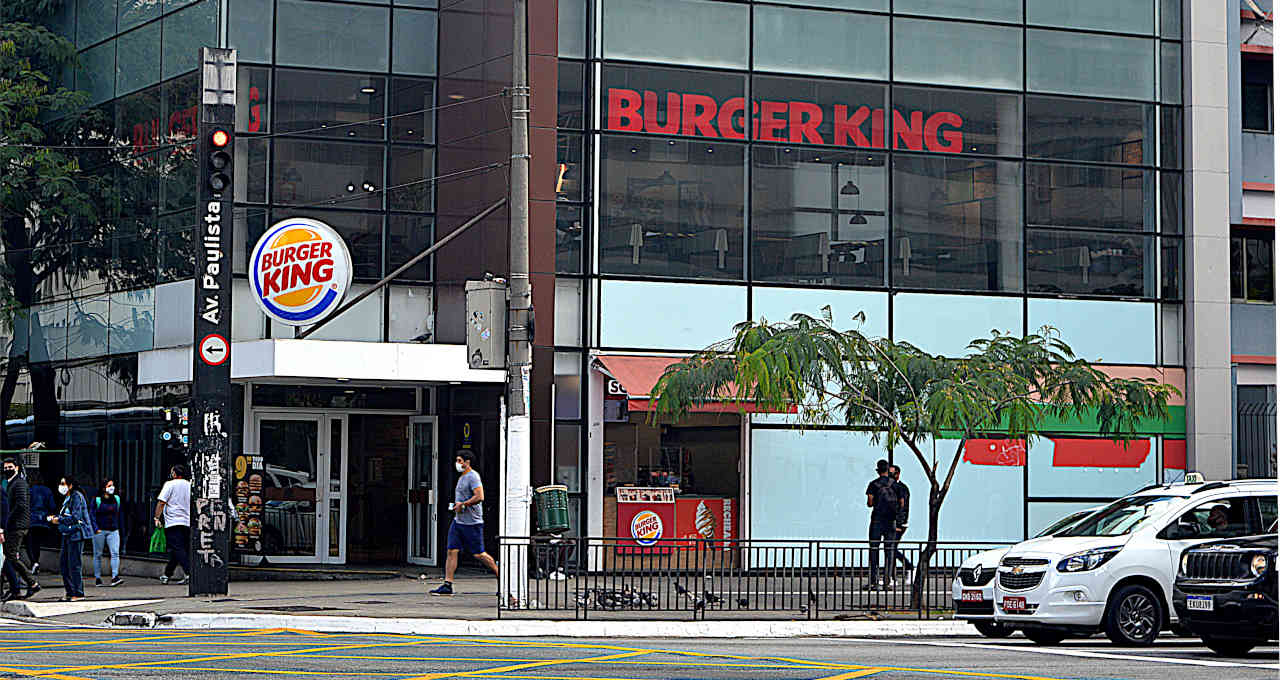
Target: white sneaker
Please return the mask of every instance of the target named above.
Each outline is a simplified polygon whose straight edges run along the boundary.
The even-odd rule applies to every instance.
[[[170,580],[169,576],[161,575],[159,578],[159,582],[162,584],[168,584]]]
[[[33,576],[38,574],[39,570],[39,562],[33,564],[30,572]]]

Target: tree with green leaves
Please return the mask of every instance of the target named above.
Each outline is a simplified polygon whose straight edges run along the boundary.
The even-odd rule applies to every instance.
[[[1120,440],[1135,438],[1144,419],[1168,419],[1168,401],[1178,390],[1154,379],[1112,378],[1077,356],[1052,327],[1023,337],[996,332],[971,342],[963,356],[951,358],[929,354],[909,343],[869,336],[856,329],[836,330],[829,307],[824,307],[821,318],[796,313],[788,323],[744,322],[734,327],[734,336],[669,367],[655,386],[655,418],[678,419],[700,404],[727,400],[775,411],[796,410],[796,420],[809,424],[837,424],[867,430],[872,440],[889,451],[905,446],[919,463],[929,483],[928,536],[921,552],[913,586],[913,604],[918,604],[929,565],[937,549],[939,517],[968,439],[1002,437],[1027,441],[1036,436],[1048,420],[1096,420],[1098,434]],[[939,449],[940,440],[955,440],[955,446]],[[853,319],[859,327],[866,317],[860,313]]]

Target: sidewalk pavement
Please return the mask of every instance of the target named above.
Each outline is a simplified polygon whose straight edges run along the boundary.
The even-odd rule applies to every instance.
[[[507,637],[659,637],[780,638],[820,636],[851,637],[971,636],[977,632],[967,623],[950,620],[918,620],[914,614],[880,620],[808,621],[799,613],[714,612],[708,621],[693,621],[690,612],[653,612],[637,622],[637,612],[589,612],[590,620],[574,620],[572,612],[554,612],[561,620],[547,620],[553,613],[534,612],[497,619],[495,579],[491,576],[460,574],[455,580],[453,597],[429,596],[427,591],[440,583],[437,574],[429,579],[403,577],[391,580],[287,582],[231,582],[228,596],[188,598],[186,585],[161,585],[157,581],[130,578],[119,588],[85,587],[89,599],[73,603],[61,602],[62,588],[56,575],[41,578],[44,590],[33,599],[5,602],[3,614],[72,626],[117,626],[188,629],[282,628],[335,633],[382,633],[428,635]]]

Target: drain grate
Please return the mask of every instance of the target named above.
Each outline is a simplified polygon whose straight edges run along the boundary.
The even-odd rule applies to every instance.
[[[286,606],[260,607],[246,607],[246,609],[261,611],[284,612],[308,612],[331,611],[347,611],[347,609],[330,607],[319,607],[304,605],[288,605]]]

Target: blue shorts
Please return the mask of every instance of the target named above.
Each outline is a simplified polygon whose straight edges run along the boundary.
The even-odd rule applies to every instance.
[[[461,524],[454,520],[450,525],[447,542],[447,550],[463,550],[468,554],[477,555],[485,552],[483,538],[483,524]]]

